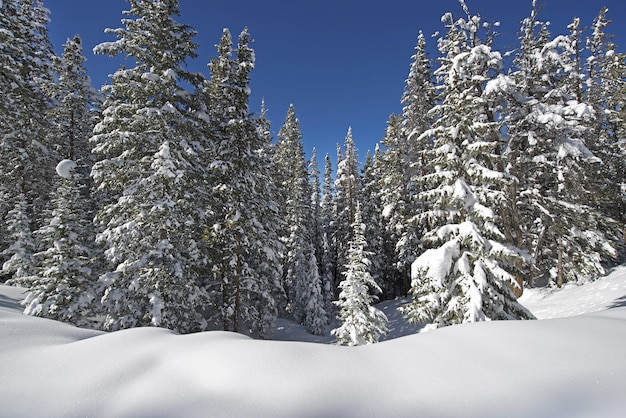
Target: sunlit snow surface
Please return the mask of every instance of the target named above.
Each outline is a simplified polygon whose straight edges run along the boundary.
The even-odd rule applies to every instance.
[[[540,319],[592,312],[581,316],[545,320],[481,323],[449,327],[417,335],[409,335],[369,346],[355,348],[306,342],[260,341],[226,332],[210,332],[181,336],[159,328],[141,328],[105,334],[20,314],[16,303],[22,296],[19,289],[0,286],[0,417],[254,417],[416,417],[623,417],[626,410],[626,361],[624,357],[626,335],[626,268],[620,268],[604,279],[582,287],[567,288],[557,292],[530,291],[521,299]],[[308,339],[300,328],[283,319],[275,337],[283,339]],[[391,326],[399,336],[410,331],[397,316]],[[382,306],[387,309],[400,302],[395,301]]]
[[[618,307],[626,307],[626,266],[621,266],[612,271],[607,277],[582,286],[566,285],[561,289],[526,289],[519,301],[530,310],[538,319],[547,319],[573,316]]]

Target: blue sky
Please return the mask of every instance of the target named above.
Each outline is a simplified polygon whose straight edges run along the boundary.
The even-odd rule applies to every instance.
[[[448,11],[459,17],[464,16],[457,0],[308,0],[180,0],[181,15],[177,21],[193,26],[198,32],[199,58],[188,65],[190,69],[207,73],[206,65],[216,53],[214,47],[226,26],[235,38],[244,26],[248,27],[253,38],[258,63],[252,75],[251,109],[257,112],[264,97],[274,133],[278,132],[284,120],[289,104],[293,103],[300,122],[307,154],[315,146],[318,150],[318,162],[323,168],[323,155],[328,152],[334,160],[337,143],[343,143],[348,127],[352,127],[360,159],[382,139],[389,114],[401,112],[400,101],[419,30],[427,36],[431,58],[436,57],[436,38],[430,36],[436,31],[445,32],[439,18]],[[79,34],[83,40],[87,68],[96,88],[107,82],[107,76],[119,67],[121,59],[93,55],[92,48],[98,43],[115,39],[103,32],[106,27],[121,27],[122,11],[129,8],[126,0],[44,0],[46,7],[51,10],[50,37],[59,54],[67,38]],[[541,19],[552,21],[552,35],[566,33],[566,26],[575,16],[580,17],[584,26],[589,26],[602,6],[609,7],[609,16],[614,22],[606,32],[618,34],[615,40],[621,52],[626,50],[626,34],[620,29],[626,22],[626,6],[624,0],[539,0],[543,7]],[[515,47],[519,22],[530,13],[531,0],[466,0],[471,14],[480,14],[485,21],[501,21],[496,47],[502,52]]]

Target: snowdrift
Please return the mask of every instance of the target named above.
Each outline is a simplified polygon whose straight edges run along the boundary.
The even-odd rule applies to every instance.
[[[574,317],[536,321],[517,321],[482,323],[455,326],[357,348],[305,342],[260,341],[227,332],[208,332],[181,336],[160,328],[144,328],[108,333],[84,330],[53,321],[25,316],[14,305],[21,296],[16,289],[0,286],[0,417],[204,417],[208,416],[335,417],[427,416],[432,417],[622,417],[626,408],[626,360],[626,306]]]

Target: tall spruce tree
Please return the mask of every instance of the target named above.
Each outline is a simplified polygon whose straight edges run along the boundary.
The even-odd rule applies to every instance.
[[[49,133],[53,138],[50,142],[50,147],[58,160],[69,160],[77,165],[74,169],[76,186],[82,194],[81,207],[83,219],[93,219],[96,205],[94,201],[91,187],[90,174],[93,163],[92,145],[89,141],[98,118],[101,101],[98,92],[93,88],[84,64],[85,60],[81,38],[77,35],[65,42],[62,56],[54,59],[54,70],[57,77],[57,82],[49,88],[53,104],[48,116],[53,126]],[[94,232],[93,223],[84,223],[82,233],[85,242],[92,241]]]
[[[193,225],[198,225],[189,177],[192,167],[188,156],[193,149],[188,141],[191,121],[188,115],[188,95],[184,93],[183,82],[194,82],[194,77],[182,67],[185,61],[196,56],[196,45],[191,41],[196,31],[174,20],[179,13],[177,0],[150,1],[146,0],[129,0],[130,10],[124,12],[123,27],[106,31],[117,36],[117,41],[103,43],[95,47],[95,52],[113,56],[124,54],[133,59],[131,68],[122,67],[111,76],[112,84],[104,87],[103,119],[94,129],[92,140],[95,145],[94,152],[98,160],[93,167],[91,176],[104,204],[97,212],[96,221],[99,230],[96,240],[104,246],[110,270],[99,278],[103,291],[102,303],[105,313],[103,328],[109,330],[141,326],[161,326],[181,332],[202,330],[206,326],[200,311],[205,299],[192,268],[198,257]]]
[[[601,225],[608,236],[612,236],[616,246],[621,247],[622,257],[625,253],[624,236],[626,232],[626,148],[623,143],[624,133],[618,126],[623,125],[625,80],[626,68],[624,54],[616,54],[616,46],[609,40],[613,37],[605,31],[611,22],[607,17],[608,9],[603,7],[593,22],[591,36],[587,37],[586,48],[588,55],[584,69],[586,75],[584,100],[595,110],[595,122],[592,135],[587,146],[603,163],[592,165],[590,175],[593,206],[612,221]],[[605,260],[619,263],[621,259],[618,255],[614,260]]]
[[[402,128],[409,142],[414,138],[418,138],[431,124],[429,113],[435,103],[435,99],[433,91],[433,76],[431,70],[431,62],[426,51],[427,43],[424,35],[420,30],[415,50],[415,54],[411,57],[412,61],[402,97],[401,102],[404,105],[402,113]],[[411,152],[410,156],[416,156],[415,152]]]
[[[384,149],[383,157],[375,162],[381,174],[381,201],[387,234],[394,248],[395,256],[390,266],[395,269],[393,281],[396,294],[406,294],[409,288],[410,264],[422,251],[420,244],[423,226],[416,223],[414,216],[421,211],[421,203],[416,198],[419,181],[415,181],[424,174],[424,163],[421,159],[421,151],[430,146],[431,139],[420,135],[430,127],[430,112],[434,105],[434,95],[432,83],[431,64],[426,52],[426,43],[424,35],[420,31],[402,97],[403,110],[402,115],[392,115],[389,120],[385,136],[382,142]]]
[[[360,206],[357,202],[355,209],[355,219],[352,224],[353,232],[353,237],[350,241],[347,262],[343,280],[339,286],[341,290],[336,304],[339,308],[338,318],[341,322],[340,326],[332,330],[331,333],[340,345],[355,346],[375,343],[388,332],[388,320],[384,313],[371,305],[377,298],[370,293],[381,291],[369,272],[371,252],[366,250],[367,244],[365,238],[365,226],[362,221]]]
[[[326,178],[323,188],[320,183],[320,177],[321,173],[317,164],[317,152],[314,147],[309,164],[310,182],[312,188],[311,203],[313,214],[312,216],[313,224],[315,251],[321,283],[321,290],[323,298],[323,304],[324,310],[329,314],[332,310],[333,286],[334,282],[332,278],[332,268],[330,264],[332,249],[328,241],[328,219],[325,213],[324,205],[328,204],[322,194],[322,189],[327,193]],[[325,171],[332,169],[327,166],[325,161]],[[328,184],[332,183],[329,179]]]
[[[23,206],[23,215],[28,219],[27,223],[35,230],[40,224],[42,214],[48,198],[53,170],[52,159],[46,144],[46,133],[48,129],[46,118],[50,103],[45,87],[49,85],[52,79],[51,67],[52,51],[45,26],[47,22],[47,11],[40,2],[7,0],[0,3],[0,92],[2,99],[0,106],[0,150],[2,157],[0,164],[0,250],[4,256],[1,261],[5,261],[13,255],[8,248],[14,248],[13,235],[4,228],[10,220],[9,212]]]
[[[77,165],[76,171],[85,181],[90,171],[92,163],[91,145],[89,141],[97,118],[97,112],[100,102],[98,93],[92,86],[84,64],[85,60],[81,38],[77,35],[65,42],[62,56],[55,58],[53,67],[58,79],[56,84],[51,87],[51,94],[54,105],[49,113],[49,117],[53,124],[52,132],[56,139],[50,145],[59,160],[68,159],[74,161]]]
[[[418,149],[410,149],[407,139],[402,128],[400,118],[396,115],[391,115],[387,124],[385,135],[381,143],[385,150],[381,158],[375,161],[376,168],[380,173],[380,208],[384,223],[386,236],[393,249],[393,258],[389,260],[389,278],[390,286],[384,286],[385,293],[391,291],[395,294],[389,296],[404,294],[409,290],[409,265],[420,252],[418,225],[412,223],[412,218],[416,213],[415,198],[409,190],[410,186],[410,180],[409,173],[412,168],[411,159],[407,158],[410,152],[417,153]]]
[[[326,153],[324,161],[324,167],[321,208],[320,207],[322,229],[323,255],[320,272],[324,286],[324,299],[327,312],[332,312],[333,305],[332,302],[335,298],[335,287],[337,271],[336,258],[336,246],[334,240],[333,226],[335,225],[334,218],[334,205],[335,191],[332,176],[332,164],[329,153]]]
[[[321,271],[321,261],[323,257],[322,227],[321,220],[321,195],[320,172],[317,160],[317,152],[316,148],[313,148],[308,164],[309,181],[311,190],[311,208],[312,216],[311,220],[312,224],[312,236],[314,244],[316,257],[318,265],[318,271]]]
[[[88,141],[94,124],[93,108],[97,103],[97,96],[86,73],[80,38],[76,36],[64,45],[63,57],[54,58],[54,69],[58,77],[57,83],[48,87],[54,104],[48,115],[52,123],[50,147],[56,156],[64,159],[57,165],[60,176],[51,199],[53,206],[47,221],[35,234],[41,243],[42,250],[34,256],[37,267],[36,273],[28,283],[29,293],[25,300],[25,314],[51,318],[72,323],[79,326],[93,325],[97,307],[94,281],[92,277],[91,268],[93,233],[92,223],[93,209],[88,188],[88,178],[91,167],[91,149]]]
[[[282,186],[284,202],[284,214],[287,228],[284,232],[285,251],[284,270],[284,280],[289,300],[289,310],[297,321],[301,322],[311,333],[322,334],[328,322],[328,315],[324,309],[323,288],[316,256],[316,227],[313,219],[315,211],[312,205],[311,197],[313,193],[310,182],[301,139],[302,135],[293,105],[288,110],[285,121],[278,135],[279,141],[277,146],[276,161]]]
[[[277,180],[277,168],[274,162],[274,156],[276,149],[270,128],[271,124],[267,117],[267,111],[263,100],[261,104],[261,110],[256,122],[260,140],[259,159],[256,164],[257,176],[265,179],[259,186],[260,200],[262,204],[260,209],[264,211],[263,222],[267,231],[266,242],[266,248],[272,248],[271,254],[260,259],[260,264],[266,272],[269,282],[277,312],[280,308],[281,304],[286,298],[285,290],[282,285],[282,260],[281,255],[284,251],[284,245],[280,240],[280,236],[284,223],[279,206],[280,192],[280,186]],[[264,210],[262,205],[267,205]]]
[[[603,163],[604,177],[611,180],[601,189],[602,193],[599,199],[599,206],[604,213],[617,221],[621,227],[622,261],[626,255],[626,201],[626,140],[625,142],[626,132],[626,54],[617,52],[615,44],[610,43],[607,47],[606,57],[601,70],[602,84],[601,91],[602,103],[600,108],[604,110],[601,114],[607,116],[600,128],[598,154]]]
[[[398,276],[395,264],[395,255],[394,246],[385,227],[386,223],[382,213],[381,190],[382,179],[379,160],[383,157],[380,150],[377,146],[373,157],[370,152],[367,153],[363,168],[362,209],[362,218],[365,225],[365,237],[368,244],[368,250],[372,253],[370,257],[370,274],[381,289],[381,299],[391,299],[395,297],[397,292],[397,282]]]
[[[590,191],[589,171],[600,162],[587,147],[595,117],[592,106],[579,101],[581,94],[578,48],[579,23],[576,19],[570,26],[570,35],[551,38],[546,24],[537,20],[536,4],[530,16],[522,22],[520,54],[515,59],[514,83],[507,81],[502,84],[512,97],[507,118],[509,139],[507,160],[510,172],[520,180],[510,199],[517,204],[510,207],[511,235],[517,245],[529,252],[534,258],[533,269],[529,278],[530,285],[543,285],[553,283],[559,286],[568,281],[586,281],[602,273],[602,255],[613,250],[601,227],[607,221],[594,207]]]
[[[413,301],[402,307],[401,311],[412,321],[429,323],[426,329],[460,323],[496,319],[513,319],[532,318],[531,314],[516,301],[511,289],[518,286],[514,276],[518,271],[513,263],[525,256],[520,250],[506,244],[505,238],[498,225],[502,225],[499,210],[506,202],[505,186],[515,180],[500,170],[500,125],[494,118],[484,94],[485,87],[500,71],[502,59],[499,53],[491,49],[488,37],[484,42],[478,32],[485,26],[478,16],[456,19],[449,13],[442,18],[449,32],[439,42],[441,67],[435,72],[441,84],[441,98],[436,110],[438,118],[431,129],[423,133],[422,137],[433,137],[435,141],[433,149],[424,151],[429,167],[428,173],[420,179],[423,190],[418,196],[425,204],[426,210],[418,215],[419,221],[430,227],[423,239],[427,249],[412,265],[412,289]]]
[[[52,199],[54,207],[51,212],[49,222],[36,232],[44,250],[34,255],[37,265],[37,272],[28,284],[29,292],[24,301],[24,314],[43,317],[71,323],[78,326],[92,326],[98,312],[95,281],[91,274],[91,251],[89,247],[92,237],[89,233],[91,220],[87,215],[85,193],[80,190],[85,181],[78,178],[79,174],[73,172],[75,165],[71,160],[65,160],[60,165],[59,172],[62,176]]]
[[[343,153],[338,145],[338,153],[336,178],[334,183],[335,187],[334,223],[333,228],[334,240],[336,251],[336,257],[337,273],[334,280],[339,280],[346,265],[349,246],[353,232],[351,226],[355,219],[356,208],[360,201],[361,185],[361,178],[358,166],[359,165],[356,147],[353,137],[351,128],[349,128],[344,141],[344,151]]]
[[[1,253],[6,259],[2,266],[2,275],[10,280],[6,282],[11,285],[28,287],[31,279],[35,272],[35,268],[34,255],[37,249],[37,244],[33,236],[30,217],[29,216],[27,199],[23,193],[15,197],[15,207],[7,213],[6,232],[11,245]]]
[[[401,101],[403,105],[402,118],[400,132],[400,141],[397,152],[403,155],[403,174],[405,187],[402,207],[405,219],[397,232],[399,237],[396,247],[398,268],[402,274],[403,290],[407,291],[411,263],[423,250],[419,244],[425,228],[418,222],[415,216],[423,211],[423,205],[417,197],[422,190],[418,187],[421,183],[418,179],[426,175],[428,165],[424,159],[425,152],[432,147],[433,138],[423,135],[432,125],[432,111],[435,106],[435,89],[433,83],[432,65],[426,50],[427,45],[425,37],[421,31],[418,38],[409,73]]]
[[[232,39],[229,31],[225,29],[217,49],[219,55],[208,64],[211,74],[203,96],[211,124],[206,135],[212,138],[214,148],[205,150],[204,159],[208,162],[207,183],[211,187],[206,209],[204,246],[209,250],[210,275],[205,284],[211,296],[209,309],[212,321],[221,324],[224,330],[246,333],[262,337],[270,333],[277,314],[276,296],[282,292],[280,280],[282,274],[279,255],[282,251],[278,236],[280,221],[269,157],[267,136],[260,134],[258,124],[249,111],[249,90],[250,74],[255,64],[250,35],[247,28],[240,33],[235,58],[233,58]]]
[[[33,226],[38,228],[45,222],[44,209],[48,208],[50,192],[53,188],[54,178],[54,168],[58,160],[51,143],[57,139],[50,134],[53,130],[49,118],[49,113],[52,108],[52,99],[50,93],[50,87],[54,85],[53,62],[56,58],[49,36],[48,25],[50,21],[49,15],[50,11],[44,6],[43,0],[23,0],[21,5],[22,13],[28,22],[28,30],[25,35],[28,67],[28,72],[24,74],[30,85],[30,89],[33,93],[33,105],[36,113],[29,115],[28,124],[33,136],[31,155],[35,157],[34,163],[31,168],[26,174],[26,181],[28,185],[27,197],[32,211]]]

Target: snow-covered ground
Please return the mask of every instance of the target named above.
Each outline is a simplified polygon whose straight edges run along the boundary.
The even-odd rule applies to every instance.
[[[621,266],[616,268],[604,278],[582,286],[566,285],[561,289],[544,288],[540,289],[526,289],[519,301],[530,310],[538,319],[547,319],[574,316],[613,308],[626,306],[626,266]]]
[[[558,291],[528,290],[521,301],[540,318],[559,318],[536,321],[513,321],[470,324],[445,328],[418,335],[407,335],[419,329],[405,324],[392,310],[401,300],[379,305],[391,318],[391,340],[364,347],[344,347],[303,341],[330,342],[329,338],[310,336],[289,321],[281,320],[275,338],[288,341],[261,341],[226,332],[208,332],[181,336],[160,328],[144,328],[108,333],[79,329],[62,323],[22,315],[17,304],[22,297],[19,289],[0,286],[0,417],[204,417],[208,416],[335,417],[425,416],[432,417],[623,417],[626,410],[626,359],[626,267],[621,267],[597,282],[580,287],[569,287]]]

